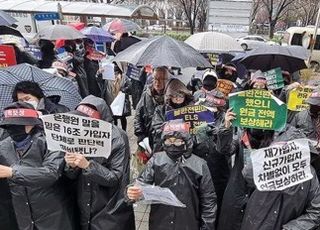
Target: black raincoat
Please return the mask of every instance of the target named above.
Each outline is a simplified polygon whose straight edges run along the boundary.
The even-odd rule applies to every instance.
[[[81,97],[83,98],[89,95],[89,91],[88,84],[87,76],[86,72],[84,68],[84,58],[81,54],[76,52],[76,53],[73,57],[72,62],[73,66],[73,70],[72,70],[76,75],[76,80],[78,84]]]
[[[96,75],[97,75],[97,71],[99,70],[99,65],[98,61],[88,59],[86,56],[84,59],[84,67],[86,74],[88,86],[89,94],[92,95],[99,97],[101,96],[101,90],[98,83]]]
[[[193,154],[187,158],[183,157],[176,161],[172,159],[164,152],[159,152],[154,154],[152,158],[148,162],[145,169],[142,173],[138,180],[142,182],[168,188],[175,194],[180,201],[186,205],[186,208],[180,208],[158,204],[151,205],[151,209],[149,221],[149,230],[214,230],[216,210],[216,198],[209,170],[205,161]]]
[[[314,170],[312,168],[313,179],[292,187],[286,189],[282,191],[264,192],[260,192],[248,184],[242,173],[244,165],[243,158],[244,145],[238,140],[231,143],[233,132],[231,128],[218,136],[218,150],[226,154],[236,153],[235,164],[231,172],[230,178],[224,195],[218,229],[221,230],[277,230],[288,229],[301,230],[314,229],[320,225],[320,188],[318,180]],[[274,140],[281,139],[282,134],[287,136],[281,140],[289,140],[296,137],[296,132],[302,133],[292,127],[288,127]]]
[[[143,93],[139,102],[136,109],[136,113],[134,119],[134,132],[136,136],[137,136],[139,140],[143,140],[145,137],[149,137],[150,141],[150,146],[153,147],[152,132],[152,119],[154,115],[155,109],[160,103],[154,97],[151,92],[151,89],[148,87]]]
[[[231,166],[229,157],[219,152],[216,145],[221,126],[223,122],[224,112],[217,112],[216,115],[216,119],[215,123],[207,125],[207,126],[200,137],[200,133],[195,134],[193,140],[193,153],[205,160],[207,162],[210,172],[215,189],[217,197],[217,223],[219,220],[220,209],[222,202],[223,196],[229,179]],[[202,137],[205,136],[205,138]]]
[[[41,111],[44,114],[49,114],[62,113],[70,111],[70,109],[63,105],[59,104],[60,98],[60,96],[48,96],[50,97],[45,97],[40,100],[37,110]]]
[[[112,126],[112,147],[111,154],[108,159],[102,158],[94,158],[90,159],[90,166],[86,170],[66,168],[66,175],[70,178],[77,179],[78,185],[77,193],[78,201],[78,206],[80,210],[81,226],[82,230],[133,230],[135,229],[133,207],[125,202],[125,191],[126,187],[129,183],[129,179],[130,167],[129,169],[130,154],[128,138],[125,133],[115,126]],[[112,121],[112,116],[110,108],[106,105],[103,99],[97,98],[91,95],[85,98],[80,104],[89,104],[95,106],[101,115],[103,120],[110,122]]]
[[[69,230],[73,230],[73,221],[69,211],[71,207],[64,190],[58,180],[64,168],[63,152],[54,152],[48,151],[45,138],[41,131],[33,134],[30,146],[21,157],[17,154],[11,136],[0,142],[0,164],[3,165],[13,167],[13,177],[7,180],[10,188],[14,210],[18,225],[20,230],[55,230],[60,229]],[[7,228],[0,228],[4,230],[10,230],[15,229],[14,225]],[[11,214],[11,210],[7,210],[8,216]]]

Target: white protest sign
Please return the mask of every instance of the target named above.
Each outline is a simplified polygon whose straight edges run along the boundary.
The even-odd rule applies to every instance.
[[[254,183],[259,191],[280,191],[293,186],[309,180],[313,177],[311,173],[310,164],[310,151],[308,141],[307,139],[298,139],[286,143],[276,144],[269,147],[252,151],[251,156],[253,171]]]
[[[185,208],[187,206],[181,202],[170,189],[152,185],[142,184],[144,185],[140,185],[143,195],[143,199],[140,203],[151,204],[163,204],[177,207],[181,207]]]
[[[103,71],[102,74],[102,78],[106,80],[115,80],[114,64],[110,63],[104,63],[102,66]]]
[[[101,157],[108,158],[111,152],[112,125],[104,121],[86,117],[65,113],[56,114],[41,116],[44,124],[44,129],[49,150],[57,151],[76,152],[81,153],[88,157]]]

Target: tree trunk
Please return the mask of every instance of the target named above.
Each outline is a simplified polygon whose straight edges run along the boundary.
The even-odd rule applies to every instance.
[[[269,38],[272,39],[273,39],[274,35],[275,26],[276,22],[274,20],[270,20],[272,21],[269,21]]]
[[[194,25],[190,25],[190,34],[193,35],[194,33]]]

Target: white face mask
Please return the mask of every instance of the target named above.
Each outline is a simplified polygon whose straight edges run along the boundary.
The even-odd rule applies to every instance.
[[[218,112],[218,108],[216,107],[206,107],[209,111],[214,112]]]
[[[39,103],[37,101],[33,100],[28,100],[30,101],[26,101],[26,103],[30,104],[35,108],[33,109],[37,109]]]

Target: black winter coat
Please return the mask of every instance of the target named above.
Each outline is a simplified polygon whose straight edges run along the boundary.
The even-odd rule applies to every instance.
[[[218,150],[223,153],[228,154],[236,153],[235,164],[231,172],[230,178],[224,195],[218,229],[221,230],[280,230],[284,229],[297,230],[309,230],[314,229],[320,225],[320,186],[316,174],[312,168],[313,179],[281,191],[261,192],[248,185],[242,174],[242,170],[244,166],[243,157],[243,144],[238,141],[231,142],[233,133],[231,128],[222,133],[218,137]]]
[[[154,115],[155,109],[159,104],[152,95],[151,91],[152,90],[148,87],[143,93],[139,102],[136,109],[136,113],[134,119],[134,132],[137,137],[142,140],[143,138],[148,137],[149,137],[150,141],[150,146],[153,147],[152,132],[152,119]]]
[[[132,206],[126,205],[125,200],[124,192],[129,180],[129,162],[130,152],[128,148],[128,140],[123,138],[124,133],[121,133],[117,127],[113,126],[112,131],[112,149],[111,154],[108,159],[102,158],[97,158],[91,159],[89,168],[85,170],[66,168],[66,173],[69,178],[77,178],[78,182],[78,206],[80,210],[81,226],[81,230],[135,230],[133,211]]]
[[[89,95],[93,95],[99,97],[101,97],[101,90],[98,84],[96,75],[98,70],[99,70],[99,64],[97,61],[91,60],[86,57],[84,59],[84,66],[87,77],[87,81],[88,85]]]
[[[48,151],[44,135],[40,131],[32,136],[31,144],[29,148],[25,151],[21,157],[17,154],[11,136],[0,142],[0,164],[3,165],[13,167],[13,177],[7,180],[10,188],[15,215],[19,226],[19,230],[56,230],[58,229],[73,230],[73,221],[69,211],[71,208],[63,187],[61,185],[58,180],[64,167],[64,161],[62,152],[54,152]],[[16,229],[13,226],[6,230]]]
[[[62,113],[70,111],[70,109],[63,105],[59,104],[60,98],[60,96],[48,96],[50,97],[45,97],[40,100],[37,110],[41,111],[44,115],[49,114]]]
[[[87,75],[84,66],[84,58],[80,55],[82,54],[75,54],[72,60],[73,67],[73,71],[76,75],[76,80],[78,84],[81,97],[83,98],[89,95],[89,91],[88,84]]]
[[[138,180],[142,182],[168,188],[176,195],[179,200],[187,206],[186,208],[180,208],[158,204],[151,205],[151,209],[149,221],[149,230],[214,230],[216,211],[216,196],[208,167],[204,160],[192,154],[188,159],[183,157],[177,161],[172,160],[165,152],[160,152],[153,155],[153,157],[149,160],[145,169],[142,173]]]

